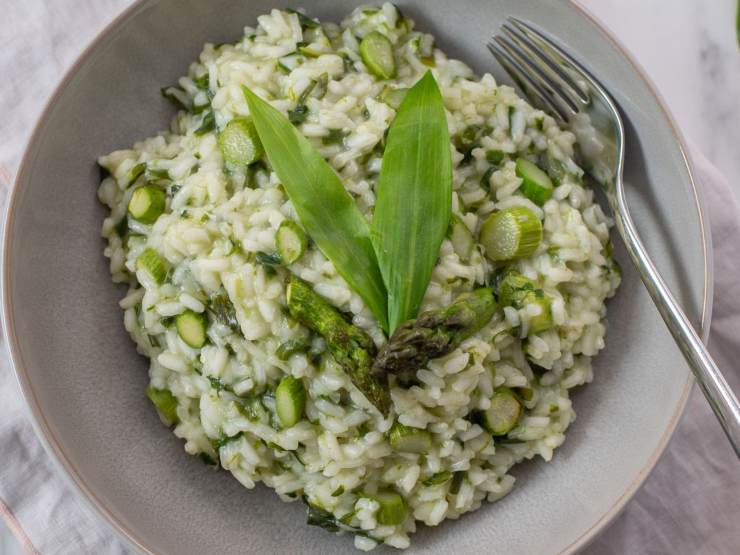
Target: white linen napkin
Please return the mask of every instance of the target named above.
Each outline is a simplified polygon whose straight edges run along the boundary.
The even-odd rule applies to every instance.
[[[740,473],[733,453],[700,392],[695,388],[670,445],[643,487],[607,531],[601,534],[585,552],[591,554],[653,554],[692,555],[698,553],[715,555],[735,554],[740,543]],[[0,514],[28,553],[48,555],[61,554],[131,554],[136,553],[79,495],[48,456],[32,429],[3,344],[0,348]],[[57,3],[40,0],[4,3],[5,29],[13,29],[12,41],[0,36],[0,73],[13,76],[5,80],[0,96],[0,135],[6,139],[0,143],[0,208],[4,217],[5,200],[24,144],[40,106],[40,99],[47,97],[63,71],[103,24],[128,4],[130,0],[72,0]],[[696,173],[709,207],[715,259],[715,299],[710,348],[736,390],[740,385],[740,376],[734,363],[740,351],[740,279],[740,208],[727,182],[703,156],[695,154]]]
[[[608,530],[601,534],[584,552],[592,555],[651,554],[694,555],[733,555],[740,544],[740,474],[735,457],[701,392],[695,386],[683,417],[666,451],[645,484]],[[47,454],[33,431],[3,344],[0,348],[0,493],[0,513],[28,553],[48,555],[85,553],[108,554],[132,554],[137,552],[119,538],[107,523],[87,506]],[[737,278],[740,265],[740,208],[726,180],[702,155],[695,155],[695,170],[709,206],[715,261],[715,301],[710,346],[713,355],[737,391],[740,380],[734,362],[740,352],[740,282]],[[0,203],[4,209],[9,184],[7,172],[0,171]]]

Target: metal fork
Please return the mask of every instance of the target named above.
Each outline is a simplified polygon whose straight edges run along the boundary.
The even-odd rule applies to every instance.
[[[603,187],[617,227],[632,261],[662,317],[696,377],[703,392],[740,459],[740,404],[719,369],[649,257],[629,214],[622,177],[625,145],[624,130],[620,114],[612,98],[589,72],[551,38],[525,21],[510,16],[501,28],[501,34],[492,38],[486,46],[519,86],[530,101],[550,114],[563,126],[569,128],[577,137],[583,166],[587,173]]]

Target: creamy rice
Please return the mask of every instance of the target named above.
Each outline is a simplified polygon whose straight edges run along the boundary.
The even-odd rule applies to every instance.
[[[391,5],[356,10],[340,25],[323,23],[320,31],[303,26],[297,14],[276,10],[260,17],[236,44],[208,45],[178,84],[180,98],[190,107],[175,116],[170,130],[98,159],[108,173],[97,194],[111,212],[102,225],[113,280],[130,287],[121,304],[125,325],[141,354],[148,358],[151,387],[170,391],[177,401],[175,434],[184,440],[187,453],[218,463],[249,489],[261,480],[286,501],[303,499],[342,520],[362,550],[383,543],[404,549],[419,522],[432,526],[502,497],[513,488],[512,465],[537,456],[549,461],[575,417],[568,390],[592,380],[591,358],[604,346],[605,301],[619,284],[619,270],[610,254],[609,221],[582,182],[582,171],[573,161],[575,137],[488,74],[478,77],[462,62],[448,58]],[[552,300],[553,328],[536,334],[527,333],[532,308],[501,307],[485,327],[444,358],[433,360],[417,372],[418,384],[406,389],[391,382],[392,411],[386,419],[362,396],[315,336],[310,351],[281,360],[275,352],[285,341],[305,336],[306,330],[289,319],[285,309],[285,269],[274,270],[257,262],[256,253],[275,251],[275,232],[285,218],[299,220],[277,177],[263,161],[246,171],[226,170],[216,135],[234,116],[249,114],[240,86],[246,85],[284,113],[295,108],[298,97],[314,81],[320,81],[305,101],[309,115],[299,127],[335,169],[363,212],[370,218],[385,136],[396,110],[381,99],[388,84],[368,72],[358,54],[358,39],[377,29],[393,42],[398,72],[392,87],[410,87],[430,66],[441,90],[447,112],[453,160],[453,211],[475,236],[483,220],[495,210],[524,205],[542,219],[544,238],[533,255],[512,264],[521,274],[535,281]],[[462,261],[449,240],[445,240],[421,309],[445,307],[460,294],[492,281],[497,269],[477,245],[468,260]],[[311,245],[291,269],[371,335],[380,347],[386,340],[372,314],[316,247]],[[485,157],[488,150],[545,159],[560,175],[552,197],[540,208],[522,195],[512,159],[493,166]],[[522,419],[505,438],[493,437],[469,417],[474,411],[487,409],[494,389],[504,386],[527,392]],[[237,325],[228,326],[209,315],[206,346],[196,350],[181,340],[171,321],[186,310],[208,315],[213,297],[225,293],[235,309]],[[304,420],[285,430],[274,424],[274,388],[286,374],[303,380],[308,393]],[[132,192],[148,180],[167,192],[166,210],[151,226],[125,217]],[[431,432],[433,447],[423,455],[394,452],[385,434],[395,421]],[[408,509],[406,520],[397,526],[378,525],[375,491],[392,488],[402,496]],[[168,279],[160,285],[136,268],[137,257],[149,247],[167,263]],[[246,418],[236,401],[256,398],[270,417],[264,421]],[[292,57],[299,43],[308,43],[312,56]],[[449,473],[449,481],[429,480]],[[279,67],[286,55],[292,67]]]

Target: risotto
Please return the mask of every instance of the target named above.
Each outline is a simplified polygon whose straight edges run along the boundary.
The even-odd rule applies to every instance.
[[[184,450],[228,471],[248,489],[261,480],[286,501],[306,502],[309,523],[353,535],[356,547],[367,550],[381,543],[405,549],[419,522],[433,526],[507,495],[515,481],[509,470],[518,462],[538,456],[549,461],[575,417],[569,391],[592,380],[591,359],[604,347],[606,299],[614,294],[621,278],[608,241],[611,221],[602,213],[574,160],[575,137],[488,74],[478,77],[464,63],[449,58],[391,4],[354,10],[341,24],[320,23],[298,12],[276,10],[259,17],[236,44],[206,45],[185,76],[162,93],[180,107],[169,130],[98,159],[106,173],[97,195],[110,210],[102,229],[113,280],[129,287],[121,302],[126,329],[149,364],[149,396],[163,420],[184,443]],[[365,218],[372,219],[387,134],[404,95],[429,69],[440,89],[449,133],[452,169],[451,219],[422,301],[418,325],[437,325],[435,317],[473,298],[476,291],[490,291],[485,320],[453,340],[441,356],[419,357],[405,374],[389,374],[383,390],[389,405],[381,411],[344,366],[329,340],[287,306],[290,282],[312,294],[336,323],[366,338],[365,350],[393,366],[393,348],[378,319],[313,241],[256,137],[243,85],[284,114],[331,166]],[[506,216],[524,236],[535,225],[539,239],[504,257],[492,255],[491,230]],[[245,146],[250,163],[232,163]]]

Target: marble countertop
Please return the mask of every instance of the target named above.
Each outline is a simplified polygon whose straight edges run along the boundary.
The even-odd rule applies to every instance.
[[[681,130],[692,146],[701,151],[728,177],[736,195],[740,195],[740,53],[735,32],[736,0],[579,0],[583,5],[612,30],[650,75],[674,116]],[[50,17],[63,17],[69,21],[64,31],[76,37],[73,41],[46,33],[43,21],[4,22],[0,30],[0,44],[9,43],[16,31],[28,33],[30,28],[37,28],[38,41],[53,41],[58,59],[53,69],[37,60],[33,51],[26,52],[21,63],[32,64],[37,70],[33,83],[28,83],[29,94],[14,100],[15,105],[0,105],[7,136],[14,136],[19,140],[0,144],[0,161],[11,173],[15,171],[35,117],[15,114],[39,114],[52,88],[38,83],[55,83],[102,26],[128,4],[130,0],[88,0],[83,2],[100,21],[99,28],[75,26],[74,16],[63,12],[63,2],[48,3]],[[15,555],[23,552],[0,523],[0,555]]]
[[[736,195],[740,196],[740,52],[734,27],[738,0],[579,0],[582,4],[613,31],[647,72],[661,93],[685,137],[724,173],[733,187]]]

